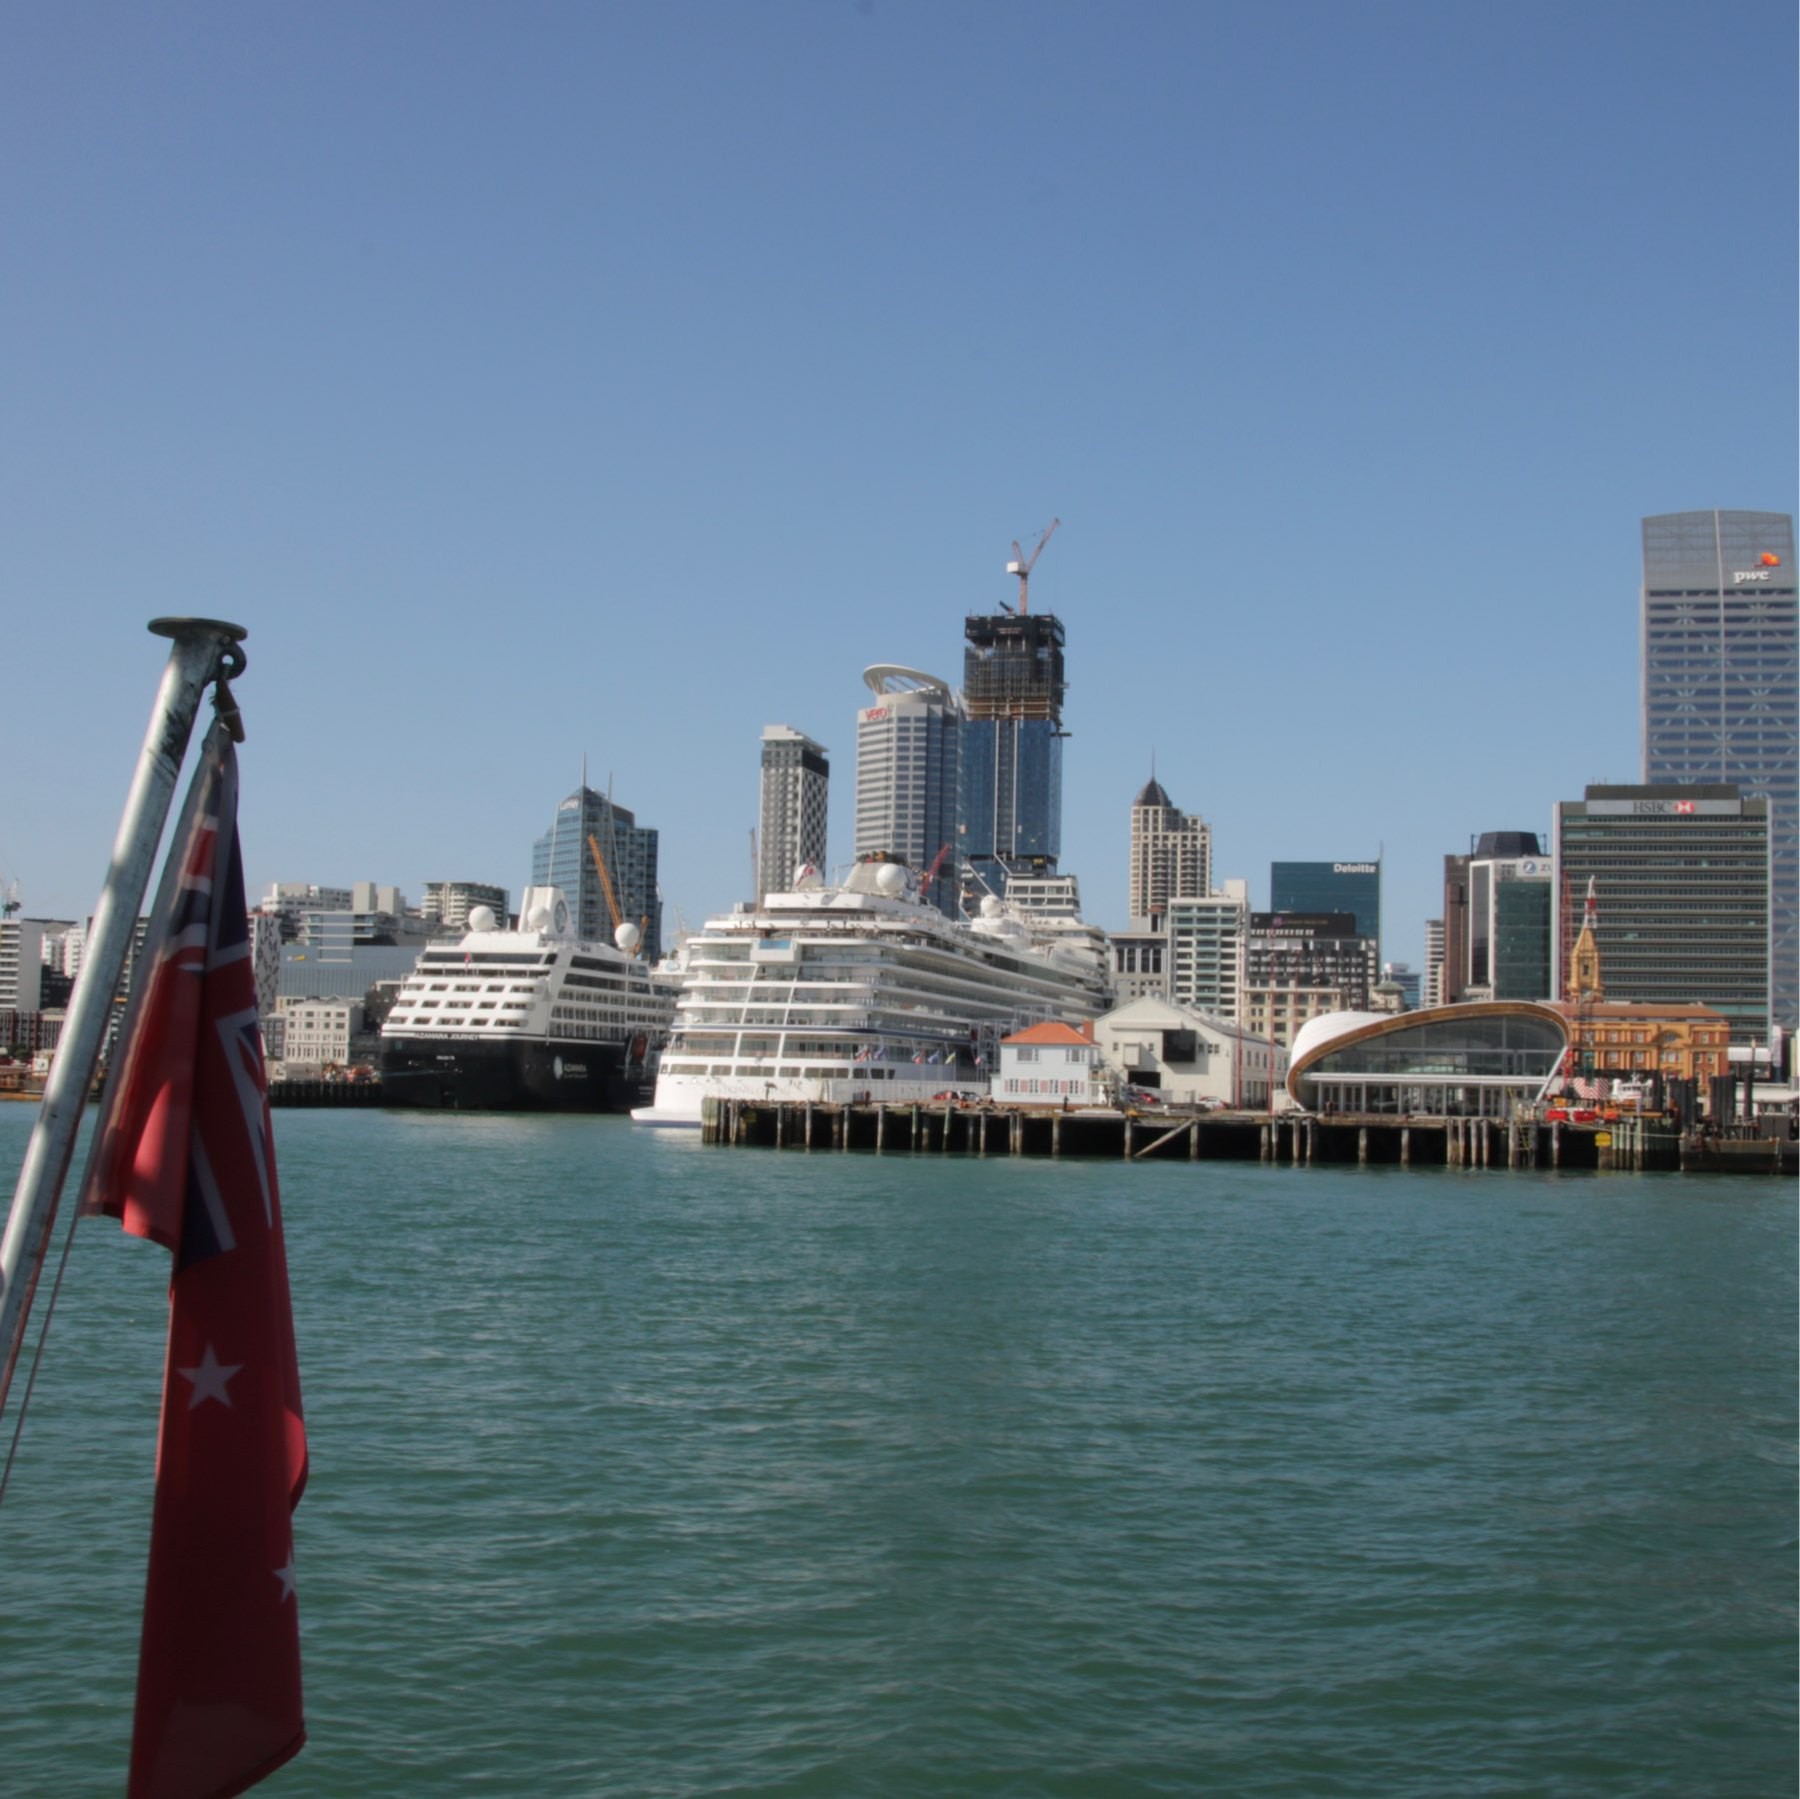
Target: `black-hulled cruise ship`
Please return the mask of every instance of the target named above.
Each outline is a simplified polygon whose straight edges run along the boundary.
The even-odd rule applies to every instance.
[[[556,887],[533,887],[523,894],[518,929],[501,928],[490,908],[476,907],[461,942],[428,948],[405,982],[382,1028],[380,1070],[383,1104],[408,1107],[506,1110],[625,1111],[647,1098],[673,1015],[676,982],[637,957],[638,929],[622,924],[615,945],[584,941],[575,935],[566,898]]]

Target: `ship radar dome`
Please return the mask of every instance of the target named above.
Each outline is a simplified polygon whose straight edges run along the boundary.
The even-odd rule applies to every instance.
[[[634,923],[628,921],[620,924],[614,932],[614,943],[623,953],[630,954],[635,953],[641,940],[640,928]]]
[[[485,905],[477,905],[470,910],[467,920],[468,929],[472,932],[492,932],[496,926],[496,916],[493,910]]]
[[[539,906],[532,909],[527,920],[529,929],[540,932],[549,930],[552,920],[552,915],[549,907]]]
[[[904,887],[906,880],[906,872],[899,864],[885,863],[878,870],[876,876],[876,885],[879,892],[890,897],[898,895]]]
[[[989,919],[998,916],[1003,910],[1002,903],[998,897],[990,893],[984,896],[980,904],[980,915]]]
[[[810,861],[801,863],[795,868],[792,879],[793,891],[802,891],[819,886],[820,875],[817,866]]]

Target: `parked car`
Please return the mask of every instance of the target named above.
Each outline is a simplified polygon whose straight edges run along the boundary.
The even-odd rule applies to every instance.
[[[1161,1095],[1153,1090],[1139,1086],[1129,1084],[1121,1087],[1121,1100],[1128,1105],[1145,1105],[1156,1106],[1164,1103]]]

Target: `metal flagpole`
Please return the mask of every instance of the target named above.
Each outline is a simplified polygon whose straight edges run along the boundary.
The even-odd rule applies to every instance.
[[[92,1084],[145,894],[204,688],[217,681],[215,704],[229,720],[234,713],[225,683],[244,669],[243,628],[220,620],[159,617],[148,629],[174,640],[131,787],[54,1061],[17,1183],[0,1253],[0,1413],[3,1409],[22,1345],[29,1309],[71,1162],[85,1101]]]

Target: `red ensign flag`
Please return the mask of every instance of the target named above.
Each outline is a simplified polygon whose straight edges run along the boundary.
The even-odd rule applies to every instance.
[[[245,1790],[290,1758],[304,1742],[291,1512],[305,1484],[307,1460],[289,1290],[236,822],[238,773],[231,736],[218,724],[210,731],[162,878],[81,1201],[173,1251],[170,1320],[129,1788],[130,1799],[216,1799]]]

